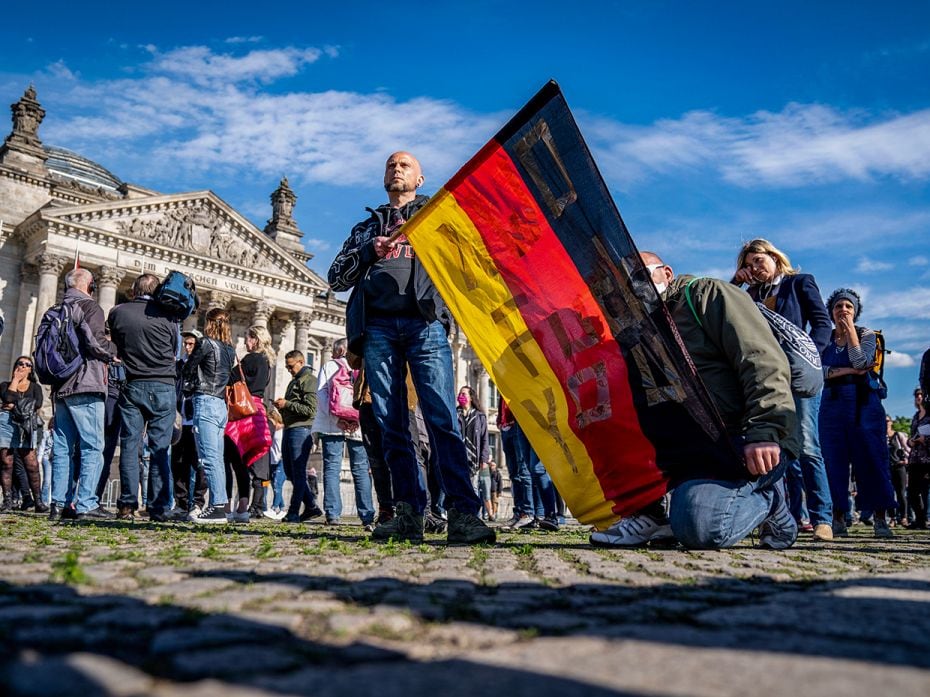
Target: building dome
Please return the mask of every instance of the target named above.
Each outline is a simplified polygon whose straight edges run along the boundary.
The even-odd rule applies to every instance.
[[[122,185],[121,181],[104,167],[97,163],[69,150],[59,147],[42,145],[48,156],[46,166],[50,172],[85,185],[115,191]]]

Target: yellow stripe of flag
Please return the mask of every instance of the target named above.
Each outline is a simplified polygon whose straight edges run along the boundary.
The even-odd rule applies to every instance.
[[[583,444],[569,427],[569,410],[562,387],[520,313],[509,289],[497,269],[477,229],[449,192],[442,188],[431,200],[426,208],[405,225],[404,232],[414,247],[416,254],[468,337],[471,346],[491,375],[531,442],[544,445],[535,450],[579,522],[605,528],[617,519],[593,471],[593,464]],[[545,413],[538,405],[548,405]]]

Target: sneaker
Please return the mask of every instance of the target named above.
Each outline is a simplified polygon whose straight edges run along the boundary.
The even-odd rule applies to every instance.
[[[548,516],[538,521],[538,527],[542,530],[553,532],[557,532],[560,528],[557,517],[553,516]]]
[[[0,512],[6,513],[8,512],[12,512],[14,507],[12,497],[8,495],[5,496],[3,501],[0,505]]]
[[[760,547],[775,550],[787,549],[795,543],[798,535],[798,526],[796,521],[789,511],[785,498],[785,487],[783,481],[778,481],[773,488],[774,495],[772,507],[769,516],[760,524]]]
[[[62,509],[56,504],[52,503],[49,508],[48,519],[51,522],[58,522],[61,518]]]
[[[83,513],[76,513],[76,520],[113,520],[116,515],[102,507],[99,506],[91,510]]]
[[[250,507],[248,510],[250,520],[259,520],[264,517],[264,511],[257,507]]]
[[[294,513],[288,512],[283,517],[281,520],[285,523],[300,523],[300,516],[298,513]]]
[[[809,533],[813,533],[815,529],[813,525],[808,521],[802,521],[799,527],[799,532]]]
[[[875,516],[873,524],[874,536],[877,538],[890,538],[894,536],[894,534],[887,522],[886,519]]]
[[[474,514],[461,512],[451,507],[448,512],[448,523],[447,542],[453,544],[472,544],[485,543],[492,544],[496,542],[496,533]]]
[[[35,503],[34,508],[35,513],[40,514],[44,514],[49,512],[49,506],[43,502],[39,501]]]
[[[192,521],[196,517],[200,515],[203,511],[203,507],[195,504],[190,510],[187,520]]]
[[[395,517],[387,522],[376,526],[371,535],[371,539],[377,541],[385,541],[389,540],[419,542],[423,542],[424,516],[420,514],[416,514],[411,505],[400,501],[395,507]]]
[[[192,522],[200,524],[224,524],[227,522],[226,513],[221,507],[211,505],[202,510],[199,515],[192,517]]]
[[[813,527],[813,539],[820,541],[832,541],[834,538],[834,533],[833,528],[830,524],[824,523],[819,523]]]
[[[325,524],[329,526],[337,526],[341,525],[341,519],[337,518],[331,518],[327,517]],[[303,515],[300,519],[303,520]]]
[[[191,515],[191,512],[183,508],[176,507],[167,512],[165,515],[168,520],[176,522],[185,522],[189,520]]]
[[[446,530],[447,524],[445,520],[431,512],[426,512],[424,518],[424,526],[425,532],[433,534],[443,534]]]
[[[395,513],[393,508],[384,508],[379,510],[378,514],[374,522],[377,525],[384,524],[389,522],[395,517]]]
[[[171,520],[166,512],[160,512],[149,510],[148,515],[150,521],[155,522],[168,522]]]
[[[73,506],[69,505],[64,505],[66,506],[62,507],[59,519],[62,520],[77,520],[77,514]]]
[[[593,532],[589,538],[590,545],[606,547],[640,547],[652,542],[674,541],[674,536],[667,518],[658,518],[648,514],[637,514],[628,517],[622,518],[605,530]]]
[[[228,519],[230,522],[241,523],[247,523],[251,520],[251,516],[248,510],[241,512],[233,512],[228,515]]]
[[[313,519],[317,518],[323,515],[323,511],[318,507],[315,507],[310,509],[305,509],[303,513],[300,514],[298,522],[306,522]],[[326,524],[333,524],[328,519]]]
[[[123,505],[118,505],[117,510],[116,518],[119,520],[133,520],[135,516],[135,512],[133,508],[129,506]]]
[[[508,525],[509,529],[515,530],[534,527],[536,521],[535,516],[524,514],[517,517],[517,515]]]
[[[832,532],[834,537],[848,537],[849,535],[847,525],[844,519],[840,518],[834,520],[832,526]]]

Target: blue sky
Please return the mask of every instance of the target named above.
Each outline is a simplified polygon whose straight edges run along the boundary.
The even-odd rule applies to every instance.
[[[638,246],[661,252],[677,271],[729,277],[739,244],[756,236],[768,237],[817,278],[824,295],[841,285],[857,288],[865,298],[862,323],[885,330],[889,347],[890,413],[909,414],[919,359],[930,338],[930,2],[558,2],[510,3],[481,0],[401,6],[382,2],[233,4],[168,0],[142,8],[98,2],[45,2],[39,11],[21,2],[5,9],[0,31],[0,103],[13,103],[31,81],[48,113],[39,133],[44,142],[73,149],[105,165],[121,179],[169,193],[210,188],[261,227],[270,215],[268,196],[285,174],[299,197],[295,211],[316,271],[324,273],[350,226],[385,197],[378,185],[385,155],[399,148],[415,151],[424,165],[428,192],[440,187],[549,77],[558,80]]]

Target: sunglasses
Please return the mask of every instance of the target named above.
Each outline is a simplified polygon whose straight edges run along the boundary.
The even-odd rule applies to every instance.
[[[15,363],[15,367],[29,367],[29,368],[33,367],[31,363],[23,361],[19,361]]]

